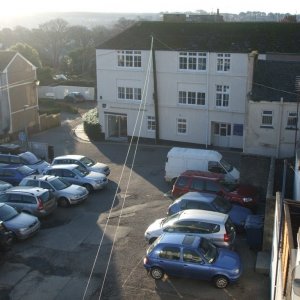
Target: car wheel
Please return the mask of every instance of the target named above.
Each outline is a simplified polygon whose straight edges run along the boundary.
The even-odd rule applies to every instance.
[[[161,268],[157,267],[153,267],[152,269],[151,267],[150,273],[152,278],[156,280],[159,280],[163,278],[164,276],[164,272]]]
[[[83,186],[87,189],[89,193],[93,191],[93,187],[89,184],[84,184]]]
[[[229,283],[229,281],[227,277],[220,275],[221,276],[216,276],[214,279],[214,283],[216,287],[221,289],[222,288],[226,288]]]
[[[149,240],[149,244],[151,244],[158,238],[154,237]]]
[[[64,197],[60,197],[62,198],[59,198],[58,202],[59,206],[64,207],[68,207],[70,204],[68,200]]]

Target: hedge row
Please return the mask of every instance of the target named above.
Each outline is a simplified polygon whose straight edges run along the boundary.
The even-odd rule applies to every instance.
[[[83,116],[83,126],[84,130],[88,137],[92,140],[103,140],[104,138],[104,134],[102,133],[102,129],[100,124],[99,122],[99,118],[97,108],[93,108],[95,109],[90,110],[86,113]]]

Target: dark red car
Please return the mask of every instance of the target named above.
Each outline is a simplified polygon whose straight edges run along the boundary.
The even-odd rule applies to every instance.
[[[205,172],[189,170],[181,174],[177,179],[173,187],[172,191],[172,195],[175,199],[188,192],[193,191],[211,193],[223,196],[223,197],[236,204],[253,209],[256,207],[259,196],[258,190],[254,187],[249,185],[229,184],[224,181],[224,175],[209,172]]]

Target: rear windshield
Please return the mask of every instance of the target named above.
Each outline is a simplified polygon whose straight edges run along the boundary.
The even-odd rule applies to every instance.
[[[231,209],[232,208],[232,204],[227,200],[222,197],[217,196],[213,201],[212,203],[216,210],[222,213],[223,213],[227,214]]]
[[[45,191],[45,192],[40,195],[39,194],[39,199],[44,203],[48,201],[51,197],[50,193],[49,191]]]

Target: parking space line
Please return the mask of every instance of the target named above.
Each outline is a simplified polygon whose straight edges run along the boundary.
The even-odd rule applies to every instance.
[[[166,280],[173,289],[179,298],[183,299],[183,297],[176,288],[174,284],[167,278],[167,280]]]
[[[222,290],[233,300],[237,300],[236,299],[226,288]]]
[[[144,257],[145,256],[143,256],[134,267],[129,274],[122,285],[122,288],[124,288],[124,287],[127,282],[129,278],[135,270],[137,267],[142,261]]]

